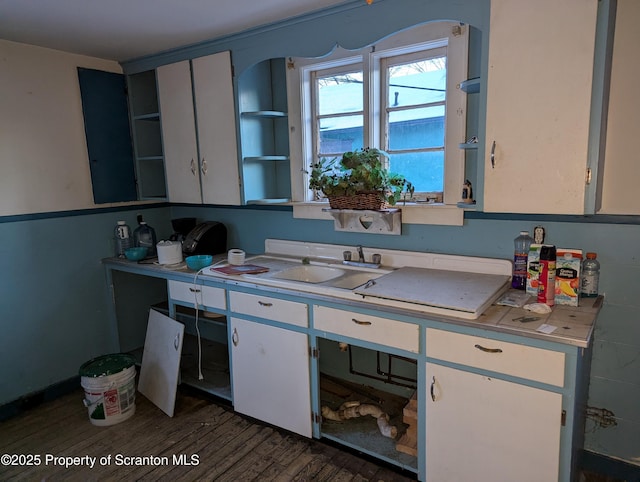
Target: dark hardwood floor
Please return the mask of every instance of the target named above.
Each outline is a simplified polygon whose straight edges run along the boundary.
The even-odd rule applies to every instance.
[[[186,391],[179,391],[174,418],[169,418],[142,395],[137,394],[135,415],[126,421],[107,427],[97,427],[91,424],[82,402],[85,393],[80,390],[27,411],[20,415],[0,423],[0,454],[14,454],[14,461],[24,465],[7,465],[4,457],[0,466],[0,480],[62,480],[66,481],[113,480],[142,480],[291,481],[400,481],[415,480],[408,476],[332,445],[302,437],[252,420],[234,413],[231,408]]]

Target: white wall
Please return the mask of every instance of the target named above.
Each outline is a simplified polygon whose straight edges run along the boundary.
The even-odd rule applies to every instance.
[[[119,64],[115,62],[0,40],[0,215],[11,215],[92,208],[94,206],[78,78],[77,67],[90,68],[114,72],[122,72]]]

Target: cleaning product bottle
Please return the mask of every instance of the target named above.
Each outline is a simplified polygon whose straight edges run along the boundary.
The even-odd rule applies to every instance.
[[[556,259],[557,253],[555,245],[542,245],[540,251],[539,281],[538,288],[537,302],[545,304],[549,306],[554,306],[555,302],[555,288],[556,266]]]
[[[124,251],[132,246],[131,232],[130,228],[125,221],[118,221],[114,231],[115,245],[115,255],[118,257],[125,257]]]
[[[527,270],[527,259],[530,246],[533,240],[529,235],[529,231],[521,231],[519,236],[514,239],[514,261],[512,277],[512,288],[523,290],[526,290]]]
[[[147,247],[147,256],[156,256],[156,248],[157,240],[155,230],[139,217],[139,225],[134,232],[134,242],[135,246]]]
[[[591,252],[586,252],[586,258],[583,262],[582,266],[581,285],[581,297],[598,297],[600,263],[597,259],[597,253]]]

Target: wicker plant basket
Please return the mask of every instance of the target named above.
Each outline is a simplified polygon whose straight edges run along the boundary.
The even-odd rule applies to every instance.
[[[344,196],[332,196],[328,197],[330,206],[333,209],[373,210],[380,210],[388,207],[386,200],[377,192],[372,192],[370,193],[359,193],[354,195]]]

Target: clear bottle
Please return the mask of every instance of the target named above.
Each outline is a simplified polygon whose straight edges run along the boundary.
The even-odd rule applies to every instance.
[[[115,256],[125,258],[125,250],[132,246],[131,231],[130,227],[126,223],[125,221],[118,221],[114,231],[115,245]]]
[[[598,297],[600,263],[597,259],[597,253],[591,252],[586,252],[586,258],[583,262],[582,266],[581,283],[580,289],[582,297]]]
[[[155,256],[156,250],[156,246],[157,242],[155,230],[144,221],[140,221],[138,228],[134,232],[134,240],[135,246],[148,247],[147,256]]]
[[[527,263],[529,248],[533,241],[533,240],[530,236],[528,231],[521,231],[519,236],[514,239],[514,260],[512,278],[512,288],[522,290],[526,290],[527,268]]]

